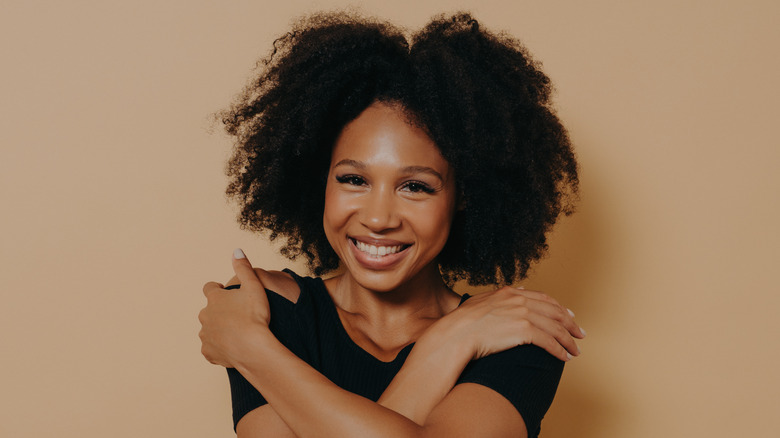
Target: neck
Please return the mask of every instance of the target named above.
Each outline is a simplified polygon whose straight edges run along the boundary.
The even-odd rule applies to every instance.
[[[436,265],[432,264],[420,272],[413,278],[393,290],[378,292],[365,288],[355,281],[348,271],[330,281],[329,289],[336,305],[343,310],[358,317],[371,325],[378,326],[397,325],[407,325],[416,320],[435,320],[452,311],[457,305],[459,298],[443,281]]]

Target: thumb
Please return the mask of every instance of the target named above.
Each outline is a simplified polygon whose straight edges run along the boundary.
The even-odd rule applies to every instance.
[[[234,250],[232,261],[232,265],[235,273],[241,285],[241,289],[251,288],[260,289],[262,288],[261,283],[254,270],[251,264],[241,249],[238,248]]]

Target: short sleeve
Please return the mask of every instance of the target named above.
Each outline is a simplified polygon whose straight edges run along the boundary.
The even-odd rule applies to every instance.
[[[542,419],[552,403],[562,374],[564,363],[536,345],[523,345],[473,361],[465,368],[457,383],[476,383],[492,389],[500,394],[512,403],[521,415],[525,423],[529,438],[538,436]]]
[[[300,347],[295,310],[295,304],[285,298],[270,290],[266,290],[269,302],[271,317],[269,328],[280,342],[293,352],[300,356],[302,351]],[[231,391],[234,430],[240,419],[251,411],[267,403],[262,394],[235,369],[229,367],[227,370]],[[236,289],[239,285],[227,286],[226,289]]]

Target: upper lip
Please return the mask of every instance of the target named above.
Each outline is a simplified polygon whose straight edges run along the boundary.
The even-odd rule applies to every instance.
[[[410,244],[401,241],[390,239],[378,239],[369,237],[361,236],[347,236],[351,239],[361,242],[365,244],[376,246],[405,246]]]

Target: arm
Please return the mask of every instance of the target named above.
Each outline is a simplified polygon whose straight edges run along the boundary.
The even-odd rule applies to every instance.
[[[252,384],[260,388],[272,407],[298,437],[320,436],[355,437],[371,437],[376,436],[399,437],[517,436],[525,428],[520,415],[508,401],[493,391],[480,385],[468,384],[460,385],[446,395],[435,407],[424,424],[420,425],[395,412],[369,400],[339,388],[286,349],[271,334],[267,333],[255,337],[259,353],[246,356],[236,367]]]
[[[404,365],[377,402],[402,414],[420,424],[424,422],[433,409],[453,387],[469,361],[507,350],[518,345],[534,344],[564,362],[579,354],[579,350],[572,336],[583,339],[584,333],[574,321],[572,312],[559,305],[555,300],[540,292],[505,287],[472,298],[430,327],[418,341]]]
[[[269,330],[270,317],[267,297],[263,291],[264,286],[245,258],[233,259],[233,265],[241,284],[241,289],[226,291],[217,283],[209,283],[203,288],[209,304],[198,315],[203,326],[200,334],[203,354],[210,362],[224,366],[236,368],[252,385],[261,390],[270,406],[257,412],[253,419],[269,420],[276,428],[282,424],[267,412],[270,407],[297,436],[368,436],[387,427],[397,436],[414,436],[412,430],[420,427],[402,416],[369,400],[339,388],[284,347]],[[252,424],[242,421],[240,433],[253,429]]]
[[[509,429],[518,430],[517,424],[523,424],[519,415],[506,400],[491,390],[480,385],[463,384],[450,392],[457,377],[474,354],[467,349],[457,347],[465,342],[447,342],[441,335],[455,333],[462,338],[457,330],[430,330],[419,340],[402,371],[379,402],[400,410],[404,408],[403,400],[415,402],[426,399],[426,403],[414,403],[408,417],[418,417],[413,422],[387,408],[337,387],[281,345],[262,323],[267,317],[263,309],[253,309],[251,297],[263,298],[262,285],[247,262],[233,263],[241,279],[241,269],[246,268],[253,278],[242,278],[242,292],[208,293],[209,305],[202,315],[205,319],[225,309],[225,301],[232,302],[248,312],[235,312],[220,322],[231,330],[213,330],[214,324],[204,322],[204,355],[213,362],[236,367],[255,387],[260,388],[271,404],[255,411],[239,424],[239,435],[251,431],[259,421],[265,423],[264,432],[270,432],[267,426],[291,424],[300,436],[322,435],[324,430],[339,436],[349,436],[350,432],[362,436],[371,436],[373,432],[401,436],[436,435],[454,421],[438,422],[432,420],[444,418],[463,420],[480,409],[466,409],[464,403],[469,400],[485,398],[488,402],[478,405],[489,410],[476,417],[473,423],[479,425],[482,432],[489,413],[501,412],[500,405],[509,410],[499,417],[508,421],[489,422],[498,426],[514,423]],[[464,306],[469,312],[458,312],[470,317],[453,321],[478,320],[473,317],[480,306]],[[211,343],[211,337],[229,337],[233,342]],[[255,327],[244,335],[236,335],[235,329],[248,326]],[[231,347],[215,353],[210,348],[215,346]],[[235,313],[241,313],[248,324],[242,324],[242,318],[236,318]],[[420,394],[420,388],[426,388],[426,394]],[[274,415],[278,411],[284,422]],[[409,383],[424,382],[423,386]],[[446,317],[441,322],[454,320]]]
[[[429,402],[438,403],[450,391],[468,360],[467,353],[463,350],[459,356],[457,350],[442,348],[446,344],[433,339],[430,335],[419,338],[406,360],[399,374],[394,378],[392,386],[386,390],[379,403],[390,409],[402,414],[421,425],[430,411]],[[239,437],[262,436],[295,436],[276,412],[272,405],[265,404],[243,415],[237,425],[236,430]],[[240,382],[230,383],[242,386],[251,384],[243,375]],[[415,418],[410,415],[417,412],[424,412]],[[268,394],[264,388],[261,392],[264,396]],[[456,347],[460,344],[449,344]],[[240,373],[233,371],[236,376]],[[385,402],[387,396],[391,397]],[[264,431],[265,435],[259,432]]]

